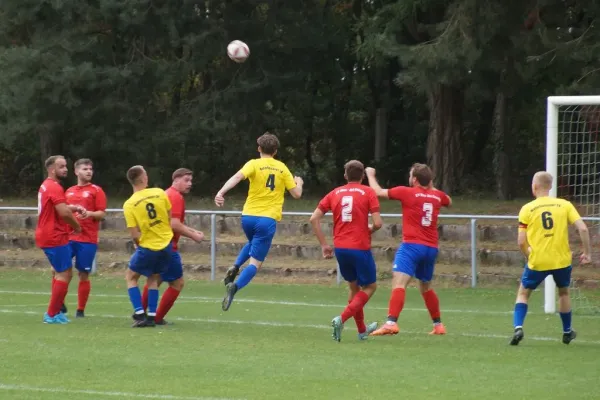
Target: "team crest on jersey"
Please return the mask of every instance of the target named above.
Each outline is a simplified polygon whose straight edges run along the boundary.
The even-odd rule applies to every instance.
[[[86,192],[83,192],[83,197],[86,198],[90,196],[90,193],[88,191],[84,191]]]
[[[67,195],[68,196],[72,196],[75,194],[72,192],[67,192],[66,196]]]

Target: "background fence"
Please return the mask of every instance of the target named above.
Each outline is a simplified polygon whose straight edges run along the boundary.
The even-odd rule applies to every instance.
[[[440,214],[439,219],[450,219],[469,220],[470,224],[470,239],[471,287],[475,288],[477,284],[478,259],[477,254],[477,222],[481,220],[512,220],[517,221],[519,217],[508,215],[479,215],[457,214]],[[217,264],[216,258],[217,240],[217,216],[241,216],[241,211],[190,210],[186,210],[186,214],[195,215],[210,215],[210,256],[211,270],[210,279],[215,281]],[[37,207],[0,207],[0,211],[37,211]],[[310,217],[313,212],[283,212],[283,216],[299,216]],[[402,214],[381,214],[382,218],[402,218]],[[583,220],[588,221],[600,222],[600,217],[587,217]],[[122,213],[123,209],[107,209],[106,212],[115,213]],[[342,279],[338,269],[336,276],[337,282],[339,285]],[[331,213],[327,213],[326,217],[331,217]]]

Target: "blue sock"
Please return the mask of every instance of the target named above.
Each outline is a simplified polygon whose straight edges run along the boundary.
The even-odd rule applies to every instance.
[[[234,266],[239,267],[246,263],[246,262],[250,257],[250,251],[251,247],[250,243],[246,243],[244,246],[241,250],[237,258],[234,263]]]
[[[562,322],[563,328],[563,333],[567,333],[571,332],[571,327],[572,311],[571,311],[564,313],[560,312],[560,317]]]
[[[525,303],[517,303],[515,304],[514,315],[514,326],[515,328],[523,326],[524,322],[528,309],[528,305]]]
[[[239,290],[248,285],[253,278],[256,274],[257,270],[257,267],[251,264],[242,271],[239,277],[236,282],[237,289]]]
[[[143,313],[143,310],[141,293],[138,287],[137,286],[135,287],[129,288],[128,291],[129,297],[134,309],[134,311],[137,315]]]
[[[158,303],[159,295],[159,290],[157,289],[149,289],[148,292],[148,310],[147,315],[150,316],[155,316]]]

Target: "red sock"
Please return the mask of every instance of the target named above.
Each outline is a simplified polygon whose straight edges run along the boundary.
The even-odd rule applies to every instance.
[[[361,308],[354,316],[354,318],[358,332],[360,333],[364,333],[367,329],[364,321],[364,310]]]
[[[51,288],[51,292],[53,288],[56,281],[56,279],[53,275],[52,279]]]
[[[439,299],[437,295],[433,289],[431,289],[426,292],[422,294],[426,306],[434,323],[438,323],[441,322],[441,315],[439,303]]]
[[[357,314],[357,312],[361,311],[370,298],[364,291],[359,291],[352,299],[351,301],[341,314],[342,322],[346,322],[349,319]],[[363,317],[364,320],[364,314]]]
[[[397,288],[392,290],[392,293],[390,298],[389,303],[388,319],[392,320],[397,321],[398,318],[404,306],[406,293],[404,288]]]
[[[47,312],[50,317],[54,317],[59,313],[61,308],[63,304],[68,291],[68,283],[60,280],[56,280],[53,286],[50,300]]]
[[[180,293],[180,292],[175,289],[171,287],[168,287],[163,294],[156,312],[155,321],[162,321],[165,316],[171,308],[176,300]]]
[[[145,311],[147,310],[148,302],[148,285],[146,284],[143,289],[142,298],[142,302],[143,310]]]
[[[88,300],[91,289],[91,282],[88,280],[84,281],[79,281],[78,292],[78,310],[84,311]]]

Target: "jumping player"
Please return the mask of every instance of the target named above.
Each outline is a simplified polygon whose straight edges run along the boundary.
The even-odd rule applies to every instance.
[[[53,269],[53,274],[51,295],[47,311],[44,315],[43,322],[49,324],[65,324],[70,321],[61,310],[68,291],[68,286],[72,277],[71,272],[71,250],[69,244],[69,224],[75,232],[81,232],[81,228],[72,211],[86,213],[84,208],[67,205],[63,187],[59,184],[59,180],[64,179],[68,172],[66,160],[63,156],[56,155],[48,158],[45,162],[47,177],[39,188],[38,195],[38,220],[35,235],[36,245],[43,250]]]
[[[276,136],[267,132],[257,139],[259,158],[248,161],[243,167],[224,184],[215,197],[215,204],[221,208],[224,204],[224,195],[244,179],[250,180],[248,195],[242,213],[242,227],[249,241],[241,251],[233,267],[228,270],[224,282],[226,286],[226,294],[222,303],[222,309],[227,312],[232,302],[235,294],[249,283],[262,265],[269,251],[276,230],[277,222],[281,220],[285,192],[286,188],[294,198],[299,199],[302,194],[303,180],[299,177],[293,177],[286,165],[280,161],[274,159],[279,146],[279,141]],[[233,282],[241,266],[246,262],[249,257],[251,262],[242,272],[237,281]]]
[[[376,266],[371,250],[371,234],[382,227],[378,197],[370,187],[361,184],[364,177],[364,165],[359,161],[353,160],[346,163],[344,177],[348,181],[346,185],[334,189],[321,200],[310,219],[313,230],[322,247],[323,258],[331,258],[334,252],[337,260],[342,277],[347,281],[350,290],[348,304],[341,314],[332,320],[333,334],[333,339],[341,342],[341,333],[345,322],[353,316],[357,327],[359,340],[365,340],[377,327],[377,323],[373,322],[367,327],[364,322],[364,307],[376,290]],[[333,217],[334,250],[328,244],[321,228],[321,220],[328,211],[332,211]],[[372,227],[369,224],[369,212],[373,221]]]
[[[133,188],[133,195],[125,202],[123,207],[127,228],[136,246],[136,249],[130,260],[129,266],[126,272],[126,279],[129,297],[134,309],[134,313],[132,317],[134,321],[132,327],[154,327],[157,305],[159,296],[158,285],[161,273],[166,272],[169,264],[173,258],[172,242],[173,232],[170,225],[171,215],[171,205],[165,192],[159,188],[148,188],[148,176],[143,167],[138,165],[130,168],[127,173],[127,178]],[[138,285],[138,280],[141,275],[147,276],[148,294],[148,311],[146,315],[143,307],[141,294]]]
[[[185,202],[183,194],[189,193],[192,186],[192,182],[193,174],[191,170],[184,168],[178,168],[172,175],[172,186],[165,191],[171,204],[171,227],[174,234],[172,243],[173,247],[172,258],[166,272],[162,273],[158,285],[160,286],[163,281],[167,282],[169,286],[162,296],[156,312],[156,316],[155,321],[156,325],[167,325],[168,323],[164,318],[175,302],[184,286],[183,271],[181,256],[178,251],[178,241],[181,236],[185,236],[197,242],[201,242],[204,238],[204,234],[185,225]],[[148,285],[145,285],[142,300],[144,310],[147,310],[148,298]]]
[[[404,305],[407,286],[413,277],[419,279],[419,288],[433,322],[433,329],[429,334],[442,335],[447,332],[442,324],[438,297],[431,286],[438,250],[438,240],[437,221],[441,207],[448,207],[452,204],[449,196],[433,187],[433,174],[430,168],[424,164],[414,164],[410,169],[409,183],[410,187],[400,186],[389,189],[382,189],[377,182],[374,168],[366,168],[366,174],[370,185],[379,197],[397,200],[402,203],[403,219],[402,229],[403,233],[403,241],[396,253],[393,267],[392,288],[387,321],[382,327],[372,333],[373,336],[388,335],[396,335],[399,331],[397,321]]]
[[[521,284],[518,290],[514,312],[514,334],[509,344],[517,346],[524,336],[523,327],[528,308],[528,301],[531,294],[547,276],[552,276],[558,289],[559,297],[559,311],[563,329],[562,343],[568,344],[576,338],[576,333],[571,326],[572,315],[569,289],[571,278],[572,253],[569,245],[568,226],[573,223],[578,230],[583,246],[583,253],[580,258],[581,264],[587,264],[591,262],[591,250],[589,233],[586,225],[573,205],[567,200],[549,197],[549,192],[552,187],[553,178],[551,174],[542,170],[535,174],[532,181],[532,193],[535,199],[522,207],[519,214],[518,246],[527,259],[521,279]]]
[[[67,203],[71,205],[78,205],[85,209],[86,213],[78,215],[81,227],[81,233],[72,232],[69,237],[72,256],[75,260],[75,267],[78,271],[79,280],[78,291],[78,304],[76,318],[84,318],[84,313],[91,289],[91,283],[89,279],[89,275],[93,267],[98,246],[98,235],[100,227],[100,221],[104,218],[107,204],[106,196],[101,187],[91,183],[93,175],[93,164],[91,160],[86,158],[75,161],[74,168],[78,183],[66,190]]]

